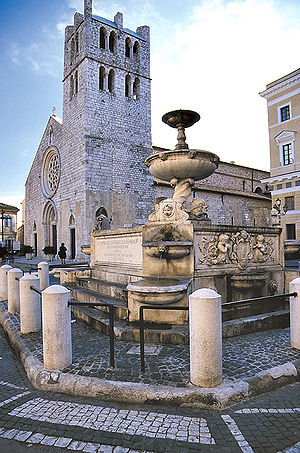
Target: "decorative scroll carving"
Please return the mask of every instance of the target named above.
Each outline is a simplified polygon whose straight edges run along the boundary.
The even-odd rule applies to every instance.
[[[199,242],[198,246],[200,254],[198,262],[200,264],[206,264],[210,266],[215,265],[230,264],[234,264],[240,269],[245,269],[250,262],[261,262],[274,261],[273,255],[274,249],[274,245],[271,238],[267,239],[264,235],[260,234],[252,237],[246,230],[242,230],[236,233],[226,234],[221,234],[207,237],[207,236],[202,237],[201,243]]]

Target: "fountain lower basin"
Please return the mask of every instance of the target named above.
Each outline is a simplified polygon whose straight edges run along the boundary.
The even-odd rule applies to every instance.
[[[139,307],[143,305],[171,306],[169,305],[180,306],[187,306],[187,296],[190,280],[149,278],[150,279],[144,279],[127,285],[128,293],[128,307],[130,311],[129,318],[130,321],[139,321]],[[186,311],[178,310],[158,310],[153,309],[145,311],[145,320],[152,322],[170,323],[175,324],[181,324],[185,322],[187,318],[187,314]]]

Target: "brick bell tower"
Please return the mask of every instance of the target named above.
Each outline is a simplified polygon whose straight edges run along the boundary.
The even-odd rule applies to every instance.
[[[92,14],[92,0],[84,0],[84,14],[74,13],[74,25],[66,27],[65,36],[63,92],[63,125],[62,168],[66,168],[64,183],[67,191],[71,190],[74,201],[74,208],[77,212],[85,243],[89,243],[89,235],[95,223],[97,209],[105,208],[113,228],[141,224],[145,222],[153,207],[153,197],[152,178],[143,161],[152,153],[151,142],[151,92],[150,69],[150,31],[148,26],[142,26],[133,31],[123,27],[123,15],[118,12],[112,21]]]

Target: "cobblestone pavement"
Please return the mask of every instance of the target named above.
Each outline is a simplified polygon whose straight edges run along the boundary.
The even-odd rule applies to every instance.
[[[159,384],[177,387],[185,387],[189,381],[189,345],[145,345],[145,374],[140,374],[140,363],[139,346],[135,343],[115,340],[115,370],[111,369],[109,363],[109,340],[107,336],[91,328],[80,321],[74,319],[72,323],[72,339],[73,361],[72,365],[64,371],[69,373],[111,380]],[[276,329],[247,335],[223,339],[223,379],[232,380],[253,376],[259,372],[300,358],[300,350],[290,347],[289,329]],[[35,356],[42,362],[42,340],[41,333],[34,333],[21,336],[23,340]],[[19,314],[9,316],[14,325],[19,329]]]
[[[31,386],[18,362],[10,350],[1,327],[0,330],[0,453],[22,453],[29,450],[34,453],[69,451],[114,453],[155,452],[226,452],[231,453],[240,452],[249,453],[254,452],[291,453],[300,452],[300,382],[236,405],[221,411],[205,410],[201,409],[164,407],[156,405],[141,406],[124,403],[109,403],[90,398],[81,398],[58,394],[37,391]]]

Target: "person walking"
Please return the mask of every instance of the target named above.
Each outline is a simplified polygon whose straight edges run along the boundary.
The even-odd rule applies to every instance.
[[[67,248],[66,248],[64,243],[61,243],[58,253],[58,255],[61,260],[61,264],[65,264],[66,256],[66,254]]]

